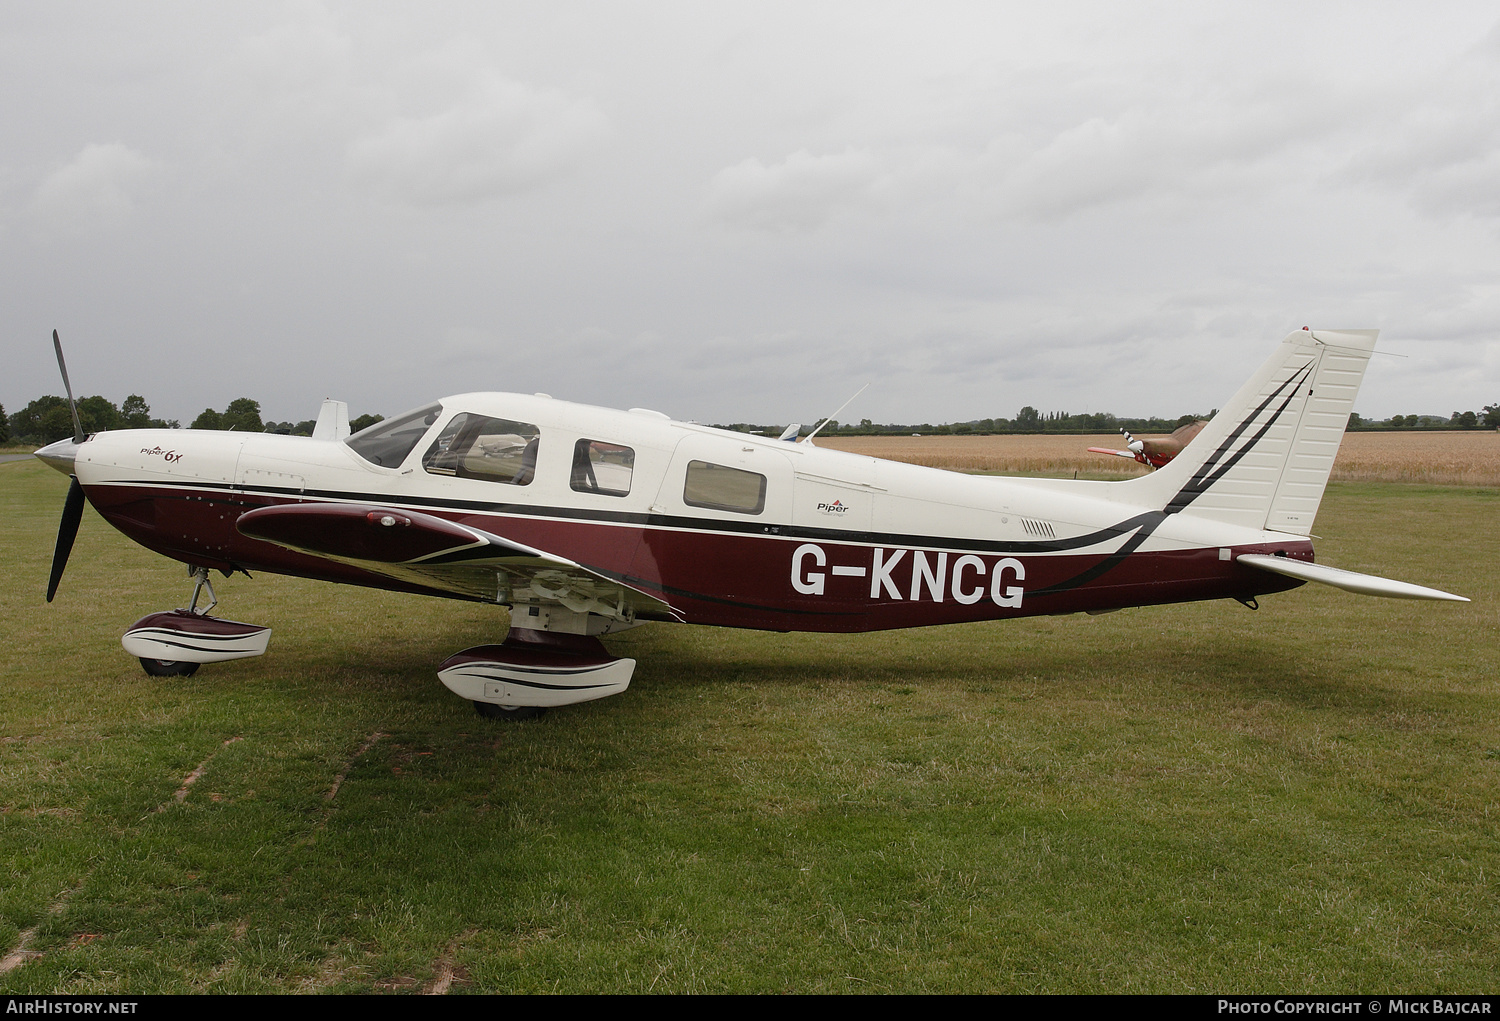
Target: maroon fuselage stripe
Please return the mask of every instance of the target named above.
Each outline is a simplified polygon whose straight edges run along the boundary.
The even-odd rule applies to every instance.
[[[938,574],[937,550],[947,551],[941,585],[912,577],[918,550],[906,550],[885,585],[873,580],[875,553],[870,543],[814,539],[824,555],[820,594],[799,593],[793,584],[793,553],[809,540],[793,536],[718,531],[421,507],[420,512],[463,524],[563,557],[663,599],[691,623],[782,631],[857,632],[1232,597],[1244,599],[1299,586],[1303,582],[1223,561],[1216,548],[1117,554],[1122,543],[1109,541],[1103,553],[1004,554],[963,548],[962,540],[937,539],[920,555],[932,574]],[[114,527],[145,547],[173,559],[222,570],[243,569],[454,598],[463,596],[396,580],[242,535],[234,526],[240,515],[257,507],[309,502],[252,492],[202,491],[107,484],[85,487],[89,500]],[[992,575],[1006,558],[1022,563],[1024,581],[1009,580],[1001,589],[1022,588],[1021,605],[1000,605],[991,595]],[[1289,538],[1287,542],[1235,547],[1235,553],[1282,554],[1311,561],[1311,542]],[[955,570],[958,559],[976,555],[982,565]],[[982,589],[983,595],[967,605],[955,598],[955,588],[969,598]],[[864,571],[862,575],[834,572],[833,567]],[[883,549],[888,564],[896,549]]]

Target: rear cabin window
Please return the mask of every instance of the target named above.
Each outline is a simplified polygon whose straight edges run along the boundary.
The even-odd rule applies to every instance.
[[[574,491],[621,497],[629,495],[633,473],[634,451],[631,447],[594,440],[581,439],[575,444],[570,483]]]
[[[758,515],[764,510],[767,480],[765,476],[755,473],[695,460],[688,463],[683,499],[688,506]]]
[[[521,486],[528,485],[534,479],[538,445],[538,429],[534,425],[462,412],[446,426],[424,456],[423,467],[429,473]]]
[[[399,467],[443,411],[440,404],[433,404],[392,419],[381,421],[348,438],[346,442],[353,451],[372,464],[390,468]]]

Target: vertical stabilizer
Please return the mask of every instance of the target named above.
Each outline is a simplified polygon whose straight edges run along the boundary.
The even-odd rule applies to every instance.
[[[314,439],[335,441],[347,438],[351,433],[347,403],[327,398],[322,404],[312,435]]]
[[[1309,534],[1378,332],[1374,330],[1300,331],[1290,334],[1258,372],[1171,463],[1149,476],[1127,482],[1133,499],[1162,509],[1251,527],[1305,535]]]

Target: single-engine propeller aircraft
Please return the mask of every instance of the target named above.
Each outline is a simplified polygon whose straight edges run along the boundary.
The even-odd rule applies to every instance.
[[[1378,330],[1293,332],[1220,412],[1168,462],[1149,475],[1115,482],[973,476],[680,422],[650,410],[613,411],[535,395],[471,393],[449,397],[350,435],[346,405],[326,400],[312,437],[194,430],[126,430],[84,435],[74,414],[75,434],[36,453],[71,479],[48,590],[55,595],[87,499],[112,526],[146,547],[188,565],[194,592],[187,608],[149,614],[130,627],[121,643],[152,675],[191,674],[200,664],[262,654],[270,629],[214,617],[210,573],[268,572],[509,606],[511,627],[502,642],[459,651],[437,669],[442,682],[487,716],[520,716],[625,691],[636,662],[612,656],[597,637],[655,620],[783,631],[853,632],[1227,598],[1255,607],[1257,598],[1314,581],[1359,593],[1412,599],[1467,600],[1438,590],[1315,564],[1310,530]]]
[[[1162,467],[1183,450],[1208,422],[1201,419],[1183,424],[1166,437],[1135,438],[1128,430],[1121,429],[1128,449],[1123,451],[1110,448],[1090,447],[1086,449],[1091,452],[1131,458],[1154,469]]]

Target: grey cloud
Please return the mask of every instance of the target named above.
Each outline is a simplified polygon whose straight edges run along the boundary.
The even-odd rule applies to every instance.
[[[711,181],[704,210],[711,219],[733,226],[770,231],[812,231],[843,210],[869,205],[874,199],[882,171],[870,152],[852,150],[816,156],[803,149],[793,153],[778,163],[769,166],[753,158],[720,170]]]
[[[78,235],[119,226],[135,211],[138,194],[157,164],[123,143],[86,144],[73,159],[46,177],[37,188],[32,199],[31,210],[42,232]]]
[[[420,206],[465,205],[533,189],[569,172],[604,142],[608,132],[606,119],[591,101],[491,76],[456,104],[429,117],[395,116],[378,129],[355,141],[348,150],[348,168],[353,179],[403,202]]]

